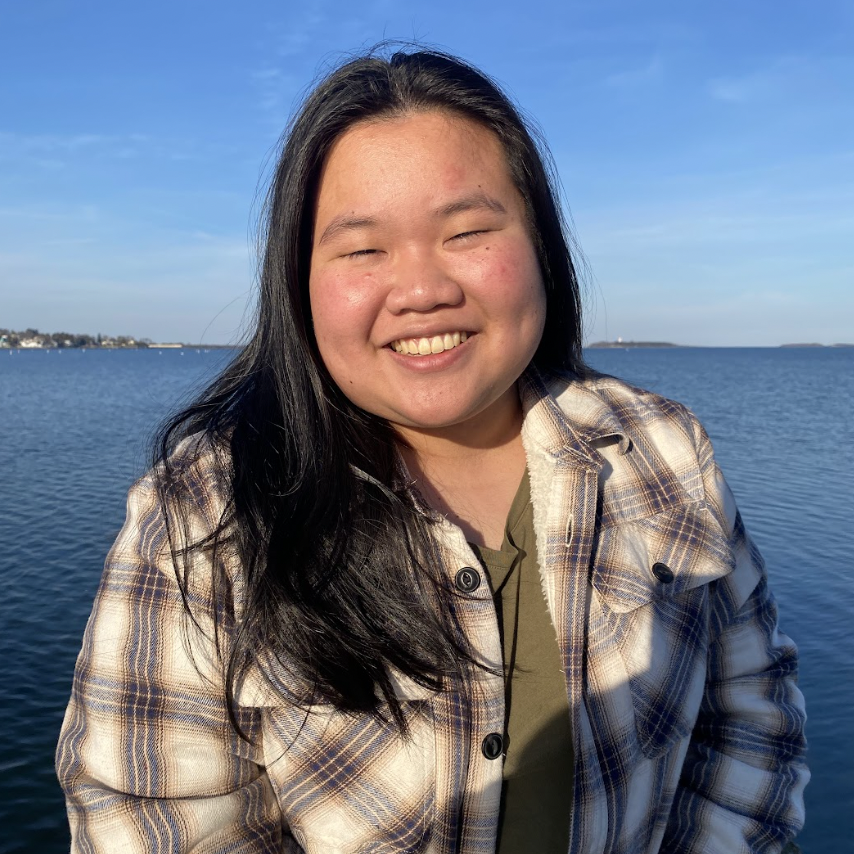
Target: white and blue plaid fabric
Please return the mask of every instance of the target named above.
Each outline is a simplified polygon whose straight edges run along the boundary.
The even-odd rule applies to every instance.
[[[569,816],[571,854],[735,854],[779,851],[801,828],[806,780],[803,699],[796,685],[796,649],[779,630],[762,560],[748,537],[703,429],[684,407],[611,378],[544,381],[531,370],[519,382],[542,584],[562,652],[575,749],[574,806]],[[212,603],[202,554],[192,595],[200,625],[188,624],[167,547],[163,514],[149,475],[131,489],[126,523],[110,553],[81,651],[57,755],[58,774],[67,796],[74,852],[120,854],[244,854],[394,852],[493,854],[502,780],[501,759],[487,759],[480,748],[486,734],[504,731],[504,688],[501,676],[478,675],[467,700],[454,688],[434,695],[403,678],[397,679],[410,721],[410,736],[403,740],[393,726],[323,706],[304,711],[287,704],[261,679],[249,679],[238,696],[238,719],[252,743],[241,740],[228,721],[221,669],[211,642],[213,613],[226,634],[240,617],[243,596],[239,566],[232,565],[229,599]],[[444,604],[485,661],[500,665],[501,647],[492,597],[484,584]],[[187,472],[184,499],[193,512],[193,537],[211,530],[222,512],[224,491],[203,454]],[[480,567],[460,530],[446,522],[436,526],[436,557],[451,580],[461,567]]]

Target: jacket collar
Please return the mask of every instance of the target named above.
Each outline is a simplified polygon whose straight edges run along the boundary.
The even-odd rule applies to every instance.
[[[615,412],[599,394],[580,378],[572,374],[556,375],[545,378],[532,364],[521,377],[519,383],[520,398],[525,416],[523,428],[523,438],[527,447],[536,448],[554,457],[569,457],[586,466],[601,467],[602,459],[595,447],[603,442],[616,439],[620,456],[631,448],[631,442]]]

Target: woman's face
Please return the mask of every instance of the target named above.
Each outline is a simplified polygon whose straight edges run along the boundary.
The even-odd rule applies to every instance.
[[[477,424],[519,409],[515,383],[537,350],[547,309],[538,260],[529,232],[523,200],[513,184],[503,149],[494,134],[475,122],[439,111],[356,124],[336,141],[324,165],[317,198],[310,275],[310,297],[314,329],[320,354],[332,378],[353,403],[399,427],[430,431]]]

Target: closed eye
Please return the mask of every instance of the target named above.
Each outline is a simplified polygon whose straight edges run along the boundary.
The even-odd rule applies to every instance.
[[[355,258],[368,256],[374,254],[376,254],[378,250],[372,249],[362,249],[352,252],[348,253],[343,257]]]
[[[488,232],[485,228],[481,230],[475,230],[463,232],[454,236],[452,240],[464,242],[486,233]]]

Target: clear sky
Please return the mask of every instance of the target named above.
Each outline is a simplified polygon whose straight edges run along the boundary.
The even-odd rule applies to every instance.
[[[542,127],[555,156],[579,244],[586,258],[586,339],[666,340],[697,345],[766,345],[809,340],[828,344],[854,340],[854,5],[848,0],[670,0],[528,0],[524,2],[280,0],[149,0],[137,4],[110,0],[4,0],[0,16],[0,326],[214,343],[236,341],[252,307],[254,218],[260,184],[279,136],[302,91],[328,65],[383,38],[417,39],[461,55],[493,75]]]

